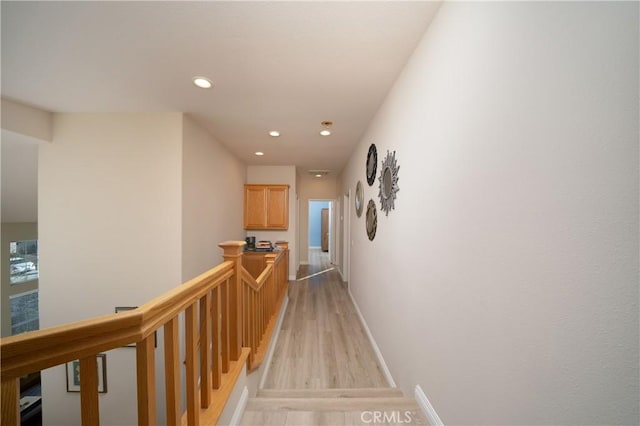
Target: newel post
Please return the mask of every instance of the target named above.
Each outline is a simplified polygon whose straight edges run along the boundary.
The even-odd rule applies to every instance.
[[[246,242],[242,241],[227,241],[218,244],[224,251],[223,257],[225,261],[230,261],[234,263],[234,276],[230,279],[229,296],[229,322],[229,335],[230,357],[231,361],[237,361],[241,355],[242,345],[242,323],[243,319],[242,304],[242,268],[243,248]]]

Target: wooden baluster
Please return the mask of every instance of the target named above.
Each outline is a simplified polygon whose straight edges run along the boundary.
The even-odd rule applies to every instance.
[[[244,307],[243,319],[244,323],[245,335],[243,342],[243,346],[250,347],[249,339],[250,321],[250,289],[248,284],[245,285],[243,297]]]
[[[282,271],[284,263],[284,255],[283,253],[282,258],[283,259],[279,262],[278,269],[278,279],[277,284],[275,290],[275,298],[274,313],[276,313],[277,305],[280,299],[280,296],[283,283],[283,276]]]
[[[254,293],[252,289],[249,289],[248,292],[249,303],[248,310],[248,322],[249,320],[248,329],[248,346],[250,350],[249,360],[251,365],[253,358],[253,338],[254,316]]]
[[[257,347],[259,343],[259,338],[261,326],[262,316],[260,300],[261,298],[261,291],[255,293],[256,299],[256,328],[255,335],[254,346]]]
[[[211,319],[210,315],[211,305],[211,297],[209,291],[205,296],[200,299],[200,404],[201,408],[208,408],[211,402],[212,393],[211,376],[211,356],[210,352],[211,332]]]
[[[271,312],[272,296],[273,280],[274,279],[270,278],[267,283],[268,284],[265,293],[265,314],[266,322],[264,323],[268,323],[270,316]],[[271,277],[273,277],[273,273],[272,272]],[[266,330],[266,325],[265,328]]]
[[[261,341],[262,341],[266,327],[269,317],[269,294],[271,286],[271,280],[272,274],[271,274],[266,284],[267,284],[265,288],[263,299],[263,321],[261,333]]]
[[[276,287],[275,286],[276,305],[279,298],[280,290],[282,286],[282,266],[284,263],[282,259],[278,264],[278,268],[276,278],[277,276]]]
[[[19,392],[19,378],[2,377],[0,387],[1,415],[0,424],[6,426],[18,426],[20,423]]]
[[[269,282],[270,278],[268,278],[265,286],[261,294],[261,303],[262,319],[260,333],[260,341],[262,341],[262,339],[264,332],[266,328],[267,314],[267,306],[266,302],[267,296],[267,291],[269,286]]]
[[[180,397],[180,373],[179,342],[178,319],[177,316],[165,324],[164,329],[165,378],[166,402],[167,426],[178,426],[181,422]]]
[[[255,356],[258,345],[258,328],[260,325],[260,292],[253,292],[253,307],[252,312],[253,318],[251,319],[253,324],[253,331],[251,339],[251,350],[252,356]]]
[[[275,309],[277,297],[277,291],[279,280],[279,270],[274,270],[274,279],[272,283],[270,295],[270,308],[269,317],[270,317],[275,313]]]
[[[243,322],[244,322],[243,326],[244,330],[243,347],[251,348],[250,339],[250,323],[251,325],[250,310],[251,299],[250,286],[246,283],[243,294]],[[250,358],[249,360],[249,366],[250,364]]]
[[[277,303],[278,298],[279,290],[281,286],[281,270],[282,260],[280,260],[276,266],[277,266],[277,268],[275,272],[274,270],[275,275],[274,288],[274,313],[275,311],[275,307]]]
[[[256,334],[256,339],[255,343],[256,349],[259,344],[262,328],[263,315],[262,304],[264,285],[257,294],[257,318],[258,318]]]
[[[272,266],[271,271],[268,282],[268,286],[267,291],[268,291],[267,298],[266,314],[265,331],[266,329],[266,325],[273,314],[275,302],[275,293],[276,275],[277,273],[276,268],[275,261],[278,255],[274,253],[270,253],[265,256],[265,260],[267,267]]]
[[[98,387],[98,371],[97,358],[94,354],[79,360],[80,376],[80,389],[81,411],[81,424],[84,426],[95,426],[99,425],[99,410]]]
[[[221,385],[221,372],[222,374],[221,365],[221,341],[220,337],[221,329],[220,325],[221,307],[220,286],[217,286],[212,292],[211,314],[212,324],[211,328],[212,340],[212,387],[215,389],[219,389]]]
[[[268,289],[267,300],[267,324],[271,318],[272,312],[274,296],[273,293],[275,281],[275,269],[272,275],[272,279],[270,280],[270,284]]]
[[[185,312],[186,366],[186,394],[187,398],[186,402],[187,420],[189,425],[199,425],[198,388],[197,355],[197,332],[196,315],[197,303],[194,303],[186,308]]]
[[[222,284],[221,293],[221,341],[222,363],[222,373],[228,373],[229,371],[230,360],[229,353],[229,296],[229,279]]]
[[[156,425],[155,375],[155,360],[154,356],[155,342],[154,333],[147,337],[147,338],[136,344],[137,383],[138,425],[152,426]]]
[[[255,345],[254,339],[255,321],[255,292],[252,288],[249,292],[250,294],[249,318],[249,346],[251,350],[250,356],[251,362],[253,359],[253,349]]]
[[[265,308],[265,303],[266,287],[268,287],[268,278],[267,281],[260,294],[260,306],[261,318],[258,345],[260,341],[261,341],[265,326],[264,327],[266,315]]]
[[[259,309],[258,307],[259,318],[258,327],[256,337],[256,351],[257,353],[257,348],[260,344],[262,334],[264,317],[264,313],[263,309],[264,305],[263,303],[264,295],[264,285],[258,295],[258,303]]]
[[[234,262],[234,275],[231,279],[229,291],[229,316],[228,320],[229,336],[229,354],[232,361],[238,360],[240,356],[243,342],[243,305],[242,298],[243,294],[242,267],[243,247],[246,243],[234,241],[236,242],[225,242],[218,245],[223,248],[224,252],[223,257],[225,261],[230,261]]]
[[[251,289],[248,284],[245,289],[246,301],[246,308],[244,317],[246,321],[246,327],[247,335],[245,343],[244,341],[244,346],[250,348],[252,347],[251,340],[251,329],[252,319],[251,315],[252,297],[252,293]],[[249,355],[249,365],[251,361],[251,357]]]
[[[258,293],[254,291],[252,293],[252,306],[251,311],[252,319],[251,323],[252,327],[251,347],[251,351],[252,363],[255,353],[256,355],[257,343],[257,338],[256,340],[257,335],[258,317],[257,313],[258,309]]]

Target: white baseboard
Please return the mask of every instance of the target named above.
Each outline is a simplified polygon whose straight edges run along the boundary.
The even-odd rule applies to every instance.
[[[321,246],[310,246],[307,248],[312,249],[321,249]]]
[[[245,386],[234,411],[231,419],[229,425],[231,426],[235,426],[239,425],[245,410],[248,400],[249,396],[249,392],[247,387]]]
[[[426,417],[428,421],[431,426],[444,426],[443,423],[437,414],[435,410],[422,389],[420,385],[416,385],[414,392],[414,396],[418,405]]]
[[[342,282],[347,282],[347,280],[345,279],[343,274],[341,268],[337,268],[337,270],[341,278]]]
[[[285,294],[281,309],[279,314],[275,328],[273,332],[273,336],[276,336],[272,340],[265,356],[263,363],[266,367],[264,371],[258,386],[258,389],[262,389],[266,380],[271,362],[275,349],[284,317],[288,304],[289,299],[287,294]]]
[[[348,289],[348,293],[355,308],[358,316],[363,327],[370,341],[376,355],[378,361],[383,371],[383,373],[390,387],[396,387],[395,381],[393,379],[380,350],[373,336],[370,331],[360,310],[353,296],[350,287]]]

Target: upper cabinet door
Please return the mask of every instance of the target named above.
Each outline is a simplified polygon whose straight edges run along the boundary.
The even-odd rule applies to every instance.
[[[273,186],[267,188],[267,228],[272,229],[288,229],[288,186],[279,186],[277,187]]]
[[[256,230],[284,230],[288,229],[288,185],[245,185],[244,204],[244,228]]]
[[[265,227],[266,223],[266,190],[261,186],[245,185],[244,204],[244,229],[261,229]]]

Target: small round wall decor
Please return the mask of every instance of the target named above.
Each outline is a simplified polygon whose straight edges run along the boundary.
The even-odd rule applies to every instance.
[[[366,229],[369,240],[373,241],[375,237],[377,229],[377,212],[376,207],[374,202],[371,198],[368,203],[366,214]]]
[[[377,169],[377,150],[375,144],[371,144],[368,151],[366,163],[366,172],[367,182],[369,186],[372,186],[375,180]]]
[[[356,213],[357,217],[361,217],[363,210],[364,197],[363,188],[361,181],[358,181],[356,186],[355,197],[355,205]]]
[[[399,178],[398,177],[399,166],[397,166],[395,155],[395,150],[391,155],[388,150],[386,157],[382,164],[381,171],[379,178],[379,195],[381,206],[381,210],[383,210],[388,217],[389,210],[394,209],[394,201],[396,197],[396,193],[399,191],[398,182]]]

